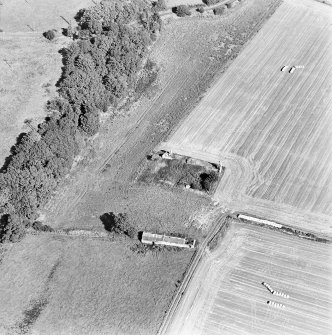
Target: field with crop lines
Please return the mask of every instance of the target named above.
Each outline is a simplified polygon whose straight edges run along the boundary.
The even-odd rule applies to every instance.
[[[234,334],[294,335],[329,334],[332,327],[332,321],[330,317],[332,310],[331,275],[332,268],[331,255],[331,245],[301,239],[297,237],[255,226],[245,226],[234,221],[216,250],[204,257],[179,306],[172,325],[168,329],[167,334],[199,335]],[[271,289],[282,294],[272,294],[263,282],[267,283]]]
[[[309,229],[331,234],[332,198],[332,47],[331,7],[316,1],[286,0],[231,65],[226,72],[211,88],[199,104],[177,129],[166,143],[161,144],[160,148],[214,162],[221,162],[226,168],[226,173],[215,194],[215,198],[230,208],[237,210],[245,208],[251,213],[279,221],[297,224]],[[289,73],[291,66],[298,66],[293,73]],[[284,65],[289,66],[286,71],[280,71]]]

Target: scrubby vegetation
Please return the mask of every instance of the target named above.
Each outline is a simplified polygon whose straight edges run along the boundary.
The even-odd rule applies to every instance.
[[[153,10],[158,11],[156,12],[162,11],[167,9],[167,7],[165,1],[166,0],[158,0],[154,2],[153,1],[152,7],[153,5]]]
[[[115,235],[124,235],[133,238],[137,237],[138,233],[138,232],[134,226],[130,222],[126,213],[120,213],[116,214],[112,212],[108,212],[110,213],[104,213],[104,214],[100,216],[100,221],[101,220],[104,226],[105,230],[109,231]]]
[[[130,245],[130,250],[134,253],[138,254],[142,256],[146,256],[149,253],[156,253],[156,254],[164,252],[182,252],[187,251],[186,249],[173,246],[164,245],[148,244],[143,244],[142,242],[138,242],[131,246]]]
[[[222,15],[224,12],[225,14],[226,8],[225,6],[220,6],[215,8],[214,7],[213,11],[215,15]]]
[[[188,164],[185,159],[159,159],[156,161],[151,161],[138,179],[140,181],[148,183],[167,183],[176,186],[189,187],[192,189],[210,193],[223,173],[220,173],[213,169],[212,170],[200,165]]]
[[[203,3],[209,6],[212,5],[219,3],[221,0],[203,0]]]
[[[45,32],[44,31],[43,36],[49,40],[53,40],[55,38],[55,34],[54,30],[49,30]]]
[[[204,14],[205,10],[203,6],[198,6],[200,7],[197,7],[196,11],[202,14],[203,12]]]
[[[230,225],[230,219],[228,216],[224,223],[219,230],[212,238],[208,243],[209,250],[212,251],[216,249],[216,248],[222,240],[225,235],[226,232]]]
[[[85,137],[95,135],[99,128],[99,115],[111,106],[115,107],[125,98],[137,89],[139,74],[144,65],[149,46],[161,28],[161,18],[145,1],[124,2],[119,0],[110,2],[104,1],[88,9],[80,10],[76,17],[78,26],[74,35],[75,39],[69,47],[61,50],[63,58],[63,73],[57,84],[59,97],[49,102],[47,108],[50,116],[33,132],[21,134],[17,143],[12,149],[12,153],[1,170],[0,179],[0,215],[4,216],[1,223],[0,237],[2,241],[13,240],[16,233],[20,236],[25,227],[24,220],[36,220],[37,211],[48,199],[62,177],[68,173]]]
[[[45,225],[38,221],[37,221],[33,223],[32,226],[33,229],[39,232],[54,232],[54,229],[51,227],[47,225]]]
[[[173,11],[177,14],[176,15],[180,17],[190,16],[191,14],[190,8],[186,5],[180,5],[174,8],[173,7]]]
[[[4,243],[5,242],[17,242],[21,240],[25,235],[26,234],[25,225],[22,221],[18,215],[12,214],[6,214],[1,216],[0,221],[0,242]]]

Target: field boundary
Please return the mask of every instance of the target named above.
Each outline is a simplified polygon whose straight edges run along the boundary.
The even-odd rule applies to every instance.
[[[190,263],[186,272],[183,280],[170,304],[162,323],[158,331],[157,335],[162,335],[166,334],[167,330],[172,319],[178,307],[184,293],[195,273],[196,269],[200,262],[205,252],[206,247],[209,243],[219,232],[223,228],[226,223],[229,216],[229,213],[225,213],[217,219],[215,224],[210,231],[202,243],[195,252]]]
[[[237,218],[236,213],[225,213],[218,219],[203,242],[195,252],[188,267],[183,280],[174,297],[159,329],[157,335],[165,335],[181,301],[186,289],[194,276],[197,268],[204,254],[210,254],[220,242],[229,228],[230,227],[229,220],[230,219],[238,224],[244,225],[248,224],[261,227],[279,232],[285,234],[296,236],[303,239],[321,243],[332,244],[332,240],[324,236],[318,235],[304,230],[300,230],[296,227],[281,225],[281,228],[271,225]],[[216,244],[207,250],[207,248],[211,243]],[[222,225],[219,225],[220,221]]]
[[[281,227],[279,228],[271,224],[265,223],[260,223],[253,221],[244,219],[240,219],[236,217],[232,216],[232,218],[238,222],[242,223],[245,222],[252,225],[263,227],[267,229],[273,230],[281,232],[299,237],[305,239],[323,243],[332,244],[332,240],[330,237],[323,234],[312,233],[312,232],[292,226],[278,223],[276,223],[281,225]]]

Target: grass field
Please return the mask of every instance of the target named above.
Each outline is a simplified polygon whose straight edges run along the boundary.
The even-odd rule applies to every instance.
[[[131,252],[127,243],[65,237],[61,236],[29,236],[21,243],[14,246],[6,254],[0,267],[0,292],[1,296],[0,313],[0,334],[98,334],[155,334],[162,319],[163,314],[176,288],[176,284],[181,277],[194,251],[187,250],[156,253],[148,253],[145,257]]]
[[[211,88],[201,102],[161,148],[170,149],[174,152],[212,161],[221,161],[226,167],[226,177],[217,190],[215,197],[233,209],[246,209],[254,214],[259,214],[276,220],[295,221],[308,229],[316,229],[331,233],[330,220],[332,213],[332,85],[331,74],[332,70],[331,7],[315,1],[286,0],[219,80]],[[303,66],[292,73],[280,71],[283,65],[294,66]],[[295,219],[298,215],[302,218],[301,222]]]
[[[49,43],[41,34],[50,29],[56,29],[59,37],[61,33],[61,28],[68,28],[68,22],[74,23],[74,17],[79,9],[93,5],[92,0],[59,0],[55,1],[47,0],[1,0],[0,5],[0,41],[1,45],[0,52],[0,71],[1,75],[0,86],[0,116],[1,120],[0,131],[2,138],[0,142],[0,167],[10,152],[10,148],[15,144],[17,135],[30,130],[23,123],[25,119],[32,119],[35,126],[45,118],[46,114],[44,108],[45,102],[55,95],[55,84],[61,75],[62,58],[58,51],[63,47],[67,45],[69,40],[61,36]]]
[[[332,327],[331,313],[332,309],[331,276],[332,269],[331,254],[331,245],[308,241],[300,238],[254,226],[246,226],[234,222],[219,245],[214,251],[203,258],[185,294],[172,324],[168,330],[167,334],[199,335],[236,334],[292,335],[329,334]],[[274,290],[285,293],[289,298],[272,295],[261,283],[266,281]],[[267,300],[286,306],[283,308],[278,308],[268,305]]]
[[[30,32],[34,31],[41,32],[51,29],[61,30],[61,28],[66,28],[68,25],[67,21],[74,24],[74,17],[78,10],[95,4],[90,0],[20,0],[2,0],[0,7],[0,27],[5,33],[18,32]]]
[[[43,32],[50,29],[56,29],[61,35],[61,28],[69,27],[66,21],[74,23],[74,16],[82,7],[94,5],[91,0],[72,0],[68,1],[62,0],[53,1],[47,0],[1,0],[0,5],[0,41],[1,45],[0,52],[0,71],[1,75],[0,86],[0,116],[1,120],[0,131],[2,138],[0,142],[0,165],[1,167],[6,157],[10,155],[10,149],[16,142],[16,138],[20,133],[30,131],[24,124],[24,119],[32,119],[35,126],[45,118],[46,114],[44,108],[45,102],[55,95],[55,84],[61,76],[62,56],[57,52],[69,42],[63,37],[56,38],[51,43],[42,36]]]
[[[0,116],[1,120],[0,127],[1,138],[0,145],[0,167],[6,157],[9,156],[11,146],[15,144],[16,138],[20,133],[30,131],[24,123],[24,119],[32,119],[35,126],[43,120],[46,115],[44,106],[48,99],[55,95],[55,84],[61,75],[62,60],[58,50],[66,44],[66,40],[61,38],[57,39],[57,42],[50,42],[43,37],[40,33],[34,33],[1,33],[0,38],[1,42],[0,55],[0,71],[1,75],[0,86]]]

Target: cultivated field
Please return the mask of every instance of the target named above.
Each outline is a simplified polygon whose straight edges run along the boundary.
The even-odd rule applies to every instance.
[[[173,322],[165,334],[197,335],[202,334],[207,335],[228,334],[301,335],[330,334],[332,327],[331,313],[332,309],[331,276],[332,268],[331,245],[304,240],[297,237],[255,226],[246,226],[233,222],[217,249],[203,258],[179,306]],[[273,295],[261,282],[266,282],[275,290],[289,296],[289,298]],[[285,306],[279,308],[269,305],[268,300]]]
[[[215,198],[233,210],[246,210],[253,214],[331,234],[332,201],[332,68],[332,34],[331,22],[332,8],[319,2],[307,0],[286,0],[232,64],[224,75],[214,84],[200,103],[178,128],[170,139],[159,147],[177,153],[217,162],[221,161],[226,167],[225,175],[215,194]],[[283,65],[294,66],[303,66],[292,73],[280,71]]]

